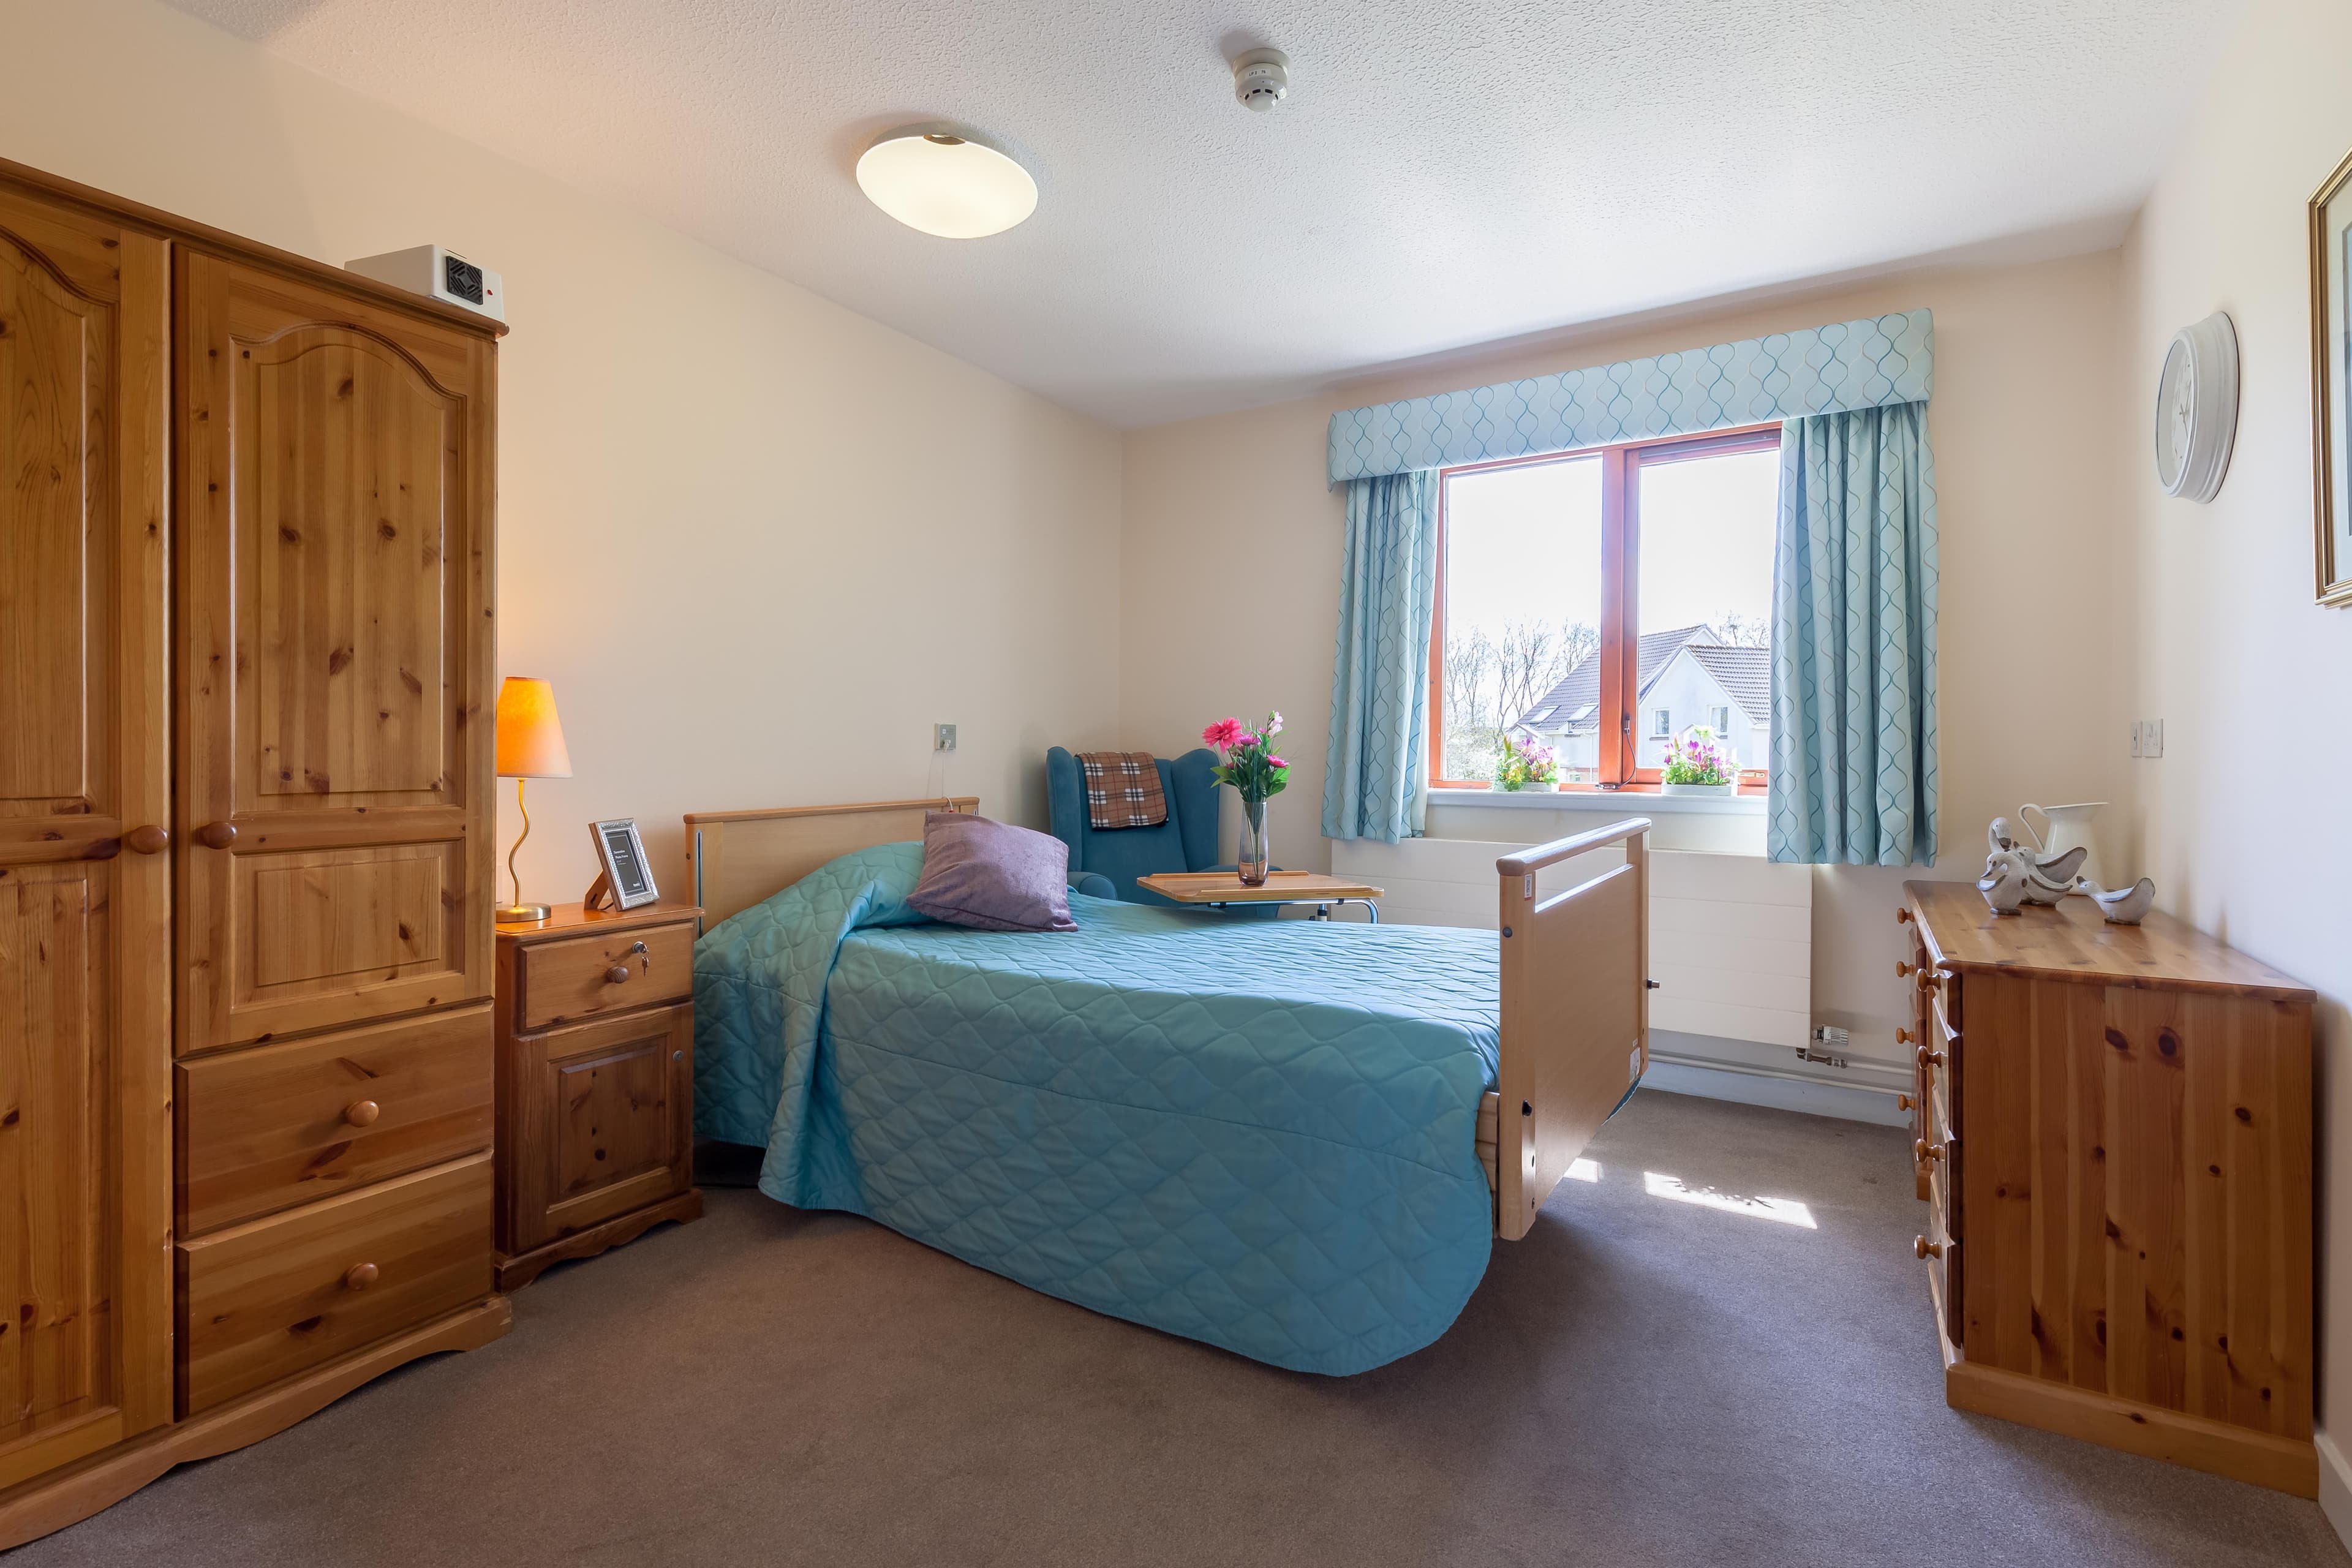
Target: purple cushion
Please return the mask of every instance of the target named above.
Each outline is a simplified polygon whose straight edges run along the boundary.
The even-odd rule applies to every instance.
[[[906,902],[935,921],[1000,931],[1062,931],[1078,929],[1070,914],[1067,895],[1068,846],[1052,836],[973,816],[953,813],[926,813],[923,868],[918,886]]]

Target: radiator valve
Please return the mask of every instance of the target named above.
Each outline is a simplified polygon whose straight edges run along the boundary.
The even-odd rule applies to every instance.
[[[1795,1048],[1801,1064],[1827,1066],[1841,1069],[1848,1068],[1845,1053],[1851,1039],[1848,1029],[1833,1026],[1821,1026],[1811,1030],[1808,1045]]]

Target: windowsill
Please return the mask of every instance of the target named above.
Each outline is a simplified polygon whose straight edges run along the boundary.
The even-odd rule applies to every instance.
[[[1725,796],[1665,795],[1651,790],[1629,788],[1614,792],[1574,791],[1555,793],[1463,789],[1432,789],[1428,804],[1433,808],[1450,807],[1551,810],[1609,814],[1615,816],[1676,815],[1680,814],[1754,816],[1765,816],[1769,798],[1762,794]]]

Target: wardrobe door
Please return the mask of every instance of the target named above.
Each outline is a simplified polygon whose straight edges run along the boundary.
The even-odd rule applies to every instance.
[[[0,1490],[162,1423],[171,1415],[170,859],[165,636],[168,247],[165,241],[0,185]]]
[[[178,264],[181,400],[180,1049],[195,1051],[490,994],[491,778],[489,547],[492,353],[484,338],[183,247]]]

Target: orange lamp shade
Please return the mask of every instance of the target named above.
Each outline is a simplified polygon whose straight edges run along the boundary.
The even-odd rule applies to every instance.
[[[572,767],[550,683],[543,679],[508,676],[502,685],[496,710],[496,773],[500,777],[571,777]]]

